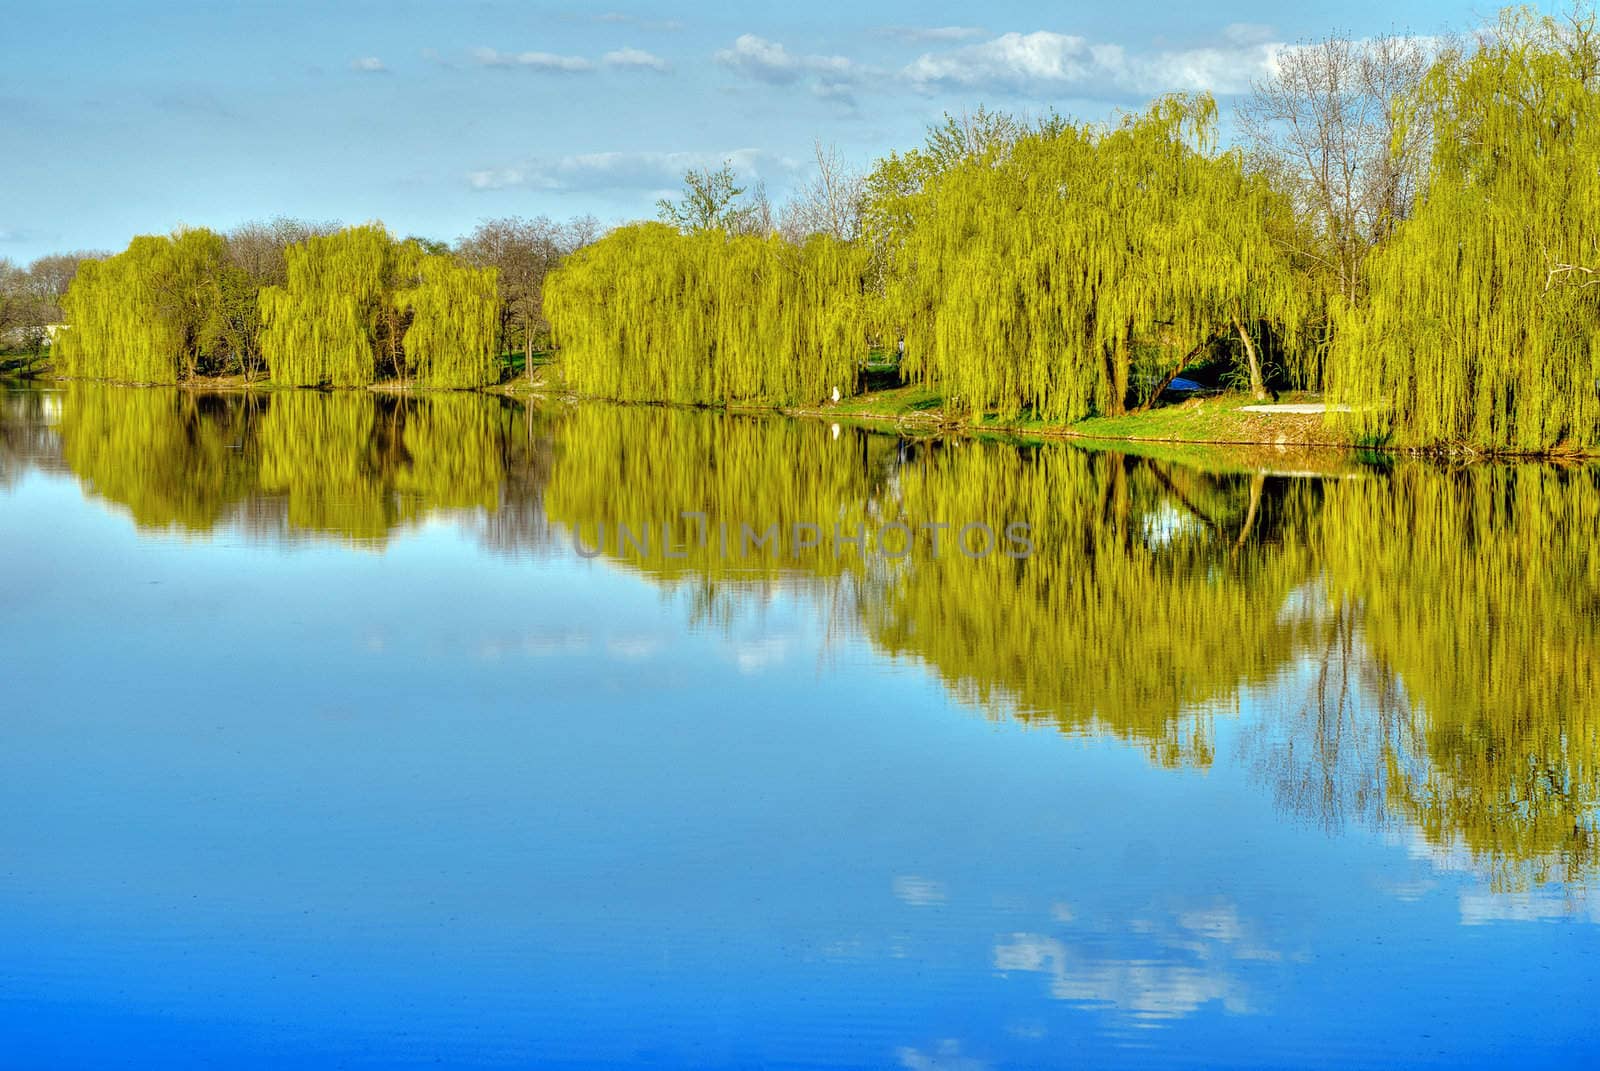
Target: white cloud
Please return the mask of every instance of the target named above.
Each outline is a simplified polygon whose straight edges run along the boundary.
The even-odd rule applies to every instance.
[[[1223,35],[1225,39],[1235,44],[1250,45],[1271,42],[1276,39],[1276,30],[1270,25],[1251,23],[1233,23],[1224,28]]]
[[[602,63],[607,67],[633,69],[646,69],[664,73],[671,69],[667,61],[649,52],[631,47],[625,47],[606,53],[602,58]]]
[[[675,190],[681,183],[683,174],[690,169],[715,168],[727,161],[742,181],[796,173],[800,170],[798,162],[750,147],[721,152],[608,152],[571,155],[553,160],[535,161],[469,172],[467,181],[475,189],[535,188],[556,191],[622,190],[660,192]]]
[[[719,50],[714,57],[718,64],[744,78],[780,86],[803,84],[818,98],[853,109],[855,88],[874,72],[844,55],[809,55],[790,52],[783,45],[752,34],[745,34],[737,38],[731,48]]]
[[[777,85],[793,84],[804,79],[812,79],[827,94],[838,94],[843,87],[859,80],[868,72],[846,56],[804,55],[790,52],[783,45],[752,34],[745,34],[738,37],[731,48],[719,50],[715,55],[715,62],[744,77]]]
[[[351,61],[350,66],[352,70],[364,73],[386,73],[388,69],[382,60],[375,56],[359,57]]]
[[[480,66],[506,68],[519,68],[560,73],[578,73],[593,70],[595,65],[588,59],[577,56],[567,56],[541,51],[530,51],[518,53],[502,53],[495,49],[486,47],[473,50],[473,58]]]
[[[926,52],[902,70],[904,79],[919,90],[982,89],[1048,94],[1053,91],[1070,91],[1083,95],[1177,91],[1243,92],[1252,80],[1270,73],[1282,44],[1258,39],[1261,27],[1232,27],[1219,45],[1142,53],[1123,46],[1050,31],[1013,32],[960,48]]]
[[[634,15],[618,12],[605,12],[587,16],[588,21],[608,25],[628,25],[651,31],[674,32],[681,30],[683,25],[680,21],[671,19],[665,20],[647,19]]]

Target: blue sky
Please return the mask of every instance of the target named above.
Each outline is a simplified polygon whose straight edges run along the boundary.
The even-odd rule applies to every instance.
[[[20,262],[56,249],[122,247],[131,236],[185,224],[219,227],[278,214],[353,222],[381,218],[397,233],[454,239],[488,216],[593,213],[607,223],[647,216],[685,168],[729,159],[777,198],[805,176],[813,137],[829,142],[862,166],[889,148],[908,146],[942,113],[977,105],[1098,118],[1169,89],[1210,89],[1224,98],[1245,88],[1278,44],[1337,30],[1351,34],[1469,28],[1493,10],[1422,0],[1296,5],[1248,0],[1180,6],[1137,0],[1113,4],[865,2],[695,3],[550,7],[509,2],[169,3],[160,5],[0,0],[5,59],[0,64],[0,255]]]

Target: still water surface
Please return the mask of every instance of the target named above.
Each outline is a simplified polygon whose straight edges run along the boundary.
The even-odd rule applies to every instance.
[[[819,424],[648,408],[519,404],[470,395],[398,400],[365,393],[219,397],[79,385],[0,397],[0,1067],[892,1067],[1573,1065],[1600,1043],[1600,690],[1600,469],[1533,465],[1457,468],[1266,456],[1220,467],[1057,445],[912,440]],[[1004,528],[1027,522],[1032,554],[1008,557]],[[782,536],[760,551],[740,547],[739,523]],[[795,526],[816,525],[820,546],[799,549]],[[618,545],[618,524],[653,537]],[[832,536],[865,532],[865,554]]]

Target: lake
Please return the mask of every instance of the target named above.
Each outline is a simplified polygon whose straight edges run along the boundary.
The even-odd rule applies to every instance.
[[[1571,1066],[1600,1043],[1600,468],[1530,464],[1447,467],[1391,457],[1151,446],[1139,453],[963,438],[927,439],[775,417],[458,395],[218,394],[72,384],[0,394],[0,810],[0,1063],[9,1068],[506,1067],[910,1068],[1481,1065]]]

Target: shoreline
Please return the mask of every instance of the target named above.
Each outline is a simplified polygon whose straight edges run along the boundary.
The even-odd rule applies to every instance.
[[[173,384],[140,384],[54,375],[47,369],[29,373],[0,375],[0,382],[37,383],[93,382],[126,387],[158,387],[196,393],[264,393],[299,390],[328,392],[354,390],[395,395],[417,395],[434,393],[495,395],[516,399],[559,400],[629,406],[653,406],[756,415],[775,415],[895,431],[910,435],[989,437],[1021,442],[1076,441],[1088,444],[1136,444],[1143,447],[1204,447],[1273,451],[1279,454],[1379,454],[1423,459],[1438,463],[1535,461],[1554,464],[1581,463],[1600,458],[1600,447],[1527,452],[1354,443],[1326,424],[1323,413],[1289,410],[1250,412],[1247,407],[1259,404],[1245,393],[1215,393],[1116,417],[1095,416],[1070,424],[952,417],[943,412],[937,397],[919,388],[903,386],[868,391],[831,404],[790,406],[745,403],[707,404],[592,397],[520,378],[475,388],[434,388],[387,380],[356,387],[293,387],[240,376],[196,377]]]

